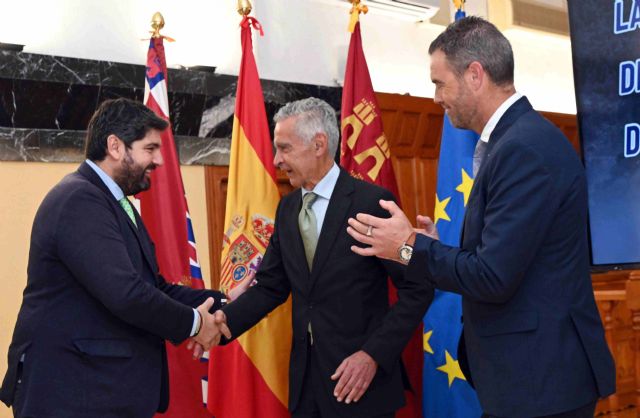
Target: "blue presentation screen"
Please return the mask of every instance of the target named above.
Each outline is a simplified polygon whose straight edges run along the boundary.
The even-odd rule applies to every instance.
[[[590,232],[592,262],[593,266],[631,264],[640,263],[640,0],[588,1],[568,1],[578,118],[584,161],[588,180]]]

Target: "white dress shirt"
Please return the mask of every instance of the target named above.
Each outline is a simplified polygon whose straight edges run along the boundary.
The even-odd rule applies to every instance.
[[[496,110],[487,123],[483,129],[479,139],[484,142],[488,144],[491,134],[504,114],[516,101],[520,99],[523,95],[517,92],[516,92],[501,104]]]

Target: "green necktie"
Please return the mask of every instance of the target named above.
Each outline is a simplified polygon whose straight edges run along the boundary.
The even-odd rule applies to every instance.
[[[302,207],[298,219],[299,226],[302,239],[304,246],[307,261],[310,272],[311,269],[318,239],[316,216],[311,207],[318,196],[314,192],[310,192],[304,195]]]
[[[133,209],[129,201],[126,197],[123,197],[123,198],[119,200],[119,202],[122,207],[125,211],[135,226],[137,227],[137,225]]]

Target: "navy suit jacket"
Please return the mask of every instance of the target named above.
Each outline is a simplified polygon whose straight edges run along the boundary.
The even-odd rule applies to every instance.
[[[193,308],[199,305],[209,296],[215,297],[218,308],[221,294],[214,292],[167,284],[159,274],[153,245],[140,217],[136,214],[137,228],[98,176],[87,164],[83,163],[76,172],[67,176],[48,193],[37,212],[32,230],[27,283],[8,355],[8,368],[0,393],[2,402],[18,408],[18,415],[45,417],[150,417],[157,411],[166,410],[168,403],[168,373],[165,349],[165,339],[178,343],[189,337],[193,322]]]
[[[384,262],[374,257],[363,257],[351,252],[350,247],[358,243],[346,233],[348,218],[360,213],[371,213],[380,217],[385,216],[378,203],[380,199],[393,200],[391,192],[376,186],[353,178],[342,169],[329,202],[310,273],[298,225],[298,215],[302,205],[301,191],[297,190],[282,198],[276,213],[275,230],[256,276],[258,283],[235,301],[224,308],[232,334],[235,338],[253,326],[268,313],[292,296],[292,319],[293,335],[289,374],[289,409],[295,412],[303,390],[313,391],[315,402],[324,403],[322,410],[332,410],[335,417],[368,417],[392,412],[404,405],[404,397],[400,355],[433,298],[433,288],[421,277],[404,277],[404,267],[395,262]],[[378,371],[368,389],[359,401],[348,405],[336,401],[332,393],[336,383],[329,378],[344,359],[360,350],[365,350],[378,364]],[[313,353],[321,371],[312,388],[303,386],[309,352],[307,327],[310,322],[313,330]],[[398,291],[398,301],[391,309],[388,298],[388,278],[390,274]]]
[[[485,414],[508,417],[529,417],[553,414],[577,408],[615,392],[615,369],[594,299],[589,269],[587,230],[587,193],[585,176],[580,160],[568,141],[559,130],[533,110],[526,98],[521,98],[507,110],[491,135],[484,160],[478,173],[468,202],[460,248],[449,247],[423,235],[417,237],[413,256],[406,274],[425,275],[438,289],[462,294],[464,330],[459,359],[474,384]]]

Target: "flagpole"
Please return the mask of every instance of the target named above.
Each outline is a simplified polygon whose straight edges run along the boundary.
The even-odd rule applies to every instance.
[[[466,2],[466,0],[453,0],[454,5],[456,10],[455,15],[455,20],[461,19],[461,18],[465,17],[466,13],[465,14],[464,6]]]

